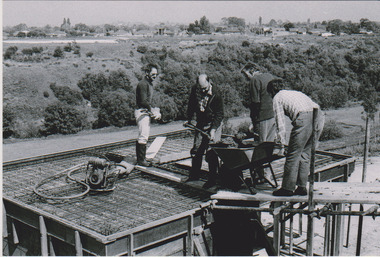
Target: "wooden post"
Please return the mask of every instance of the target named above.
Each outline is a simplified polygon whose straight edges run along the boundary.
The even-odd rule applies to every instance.
[[[40,232],[41,238],[40,236],[41,242],[41,255],[44,256],[48,256],[48,242],[47,231],[43,216],[39,216],[39,222]]]
[[[135,255],[134,248],[134,236],[133,234],[129,234],[128,249],[128,254],[129,256],[133,256]]]
[[[302,233],[302,227],[303,227],[302,223],[303,219],[303,214],[301,213],[299,213],[299,225],[298,223],[299,227],[299,234],[301,237]],[[300,203],[299,205],[301,208],[302,204],[302,203]]]
[[[18,243],[19,245],[19,241],[17,232],[13,221],[11,221],[12,232],[13,238],[13,244],[17,245]]]
[[[364,184],[366,180],[367,164],[368,153],[368,149],[370,134],[369,117],[367,113],[366,120],[366,129],[365,140],[364,149],[363,168],[362,177],[362,181]],[[363,224],[363,216],[359,216],[359,222],[358,229],[357,242],[356,255],[358,256],[360,255],[361,247],[362,232]],[[360,211],[362,211],[364,210],[363,205],[360,205]]]
[[[331,219],[330,215],[326,215],[325,221],[325,225],[324,242],[324,249],[323,256],[330,256],[330,223],[330,219]]]
[[[314,183],[315,158],[316,146],[317,141],[316,138],[317,137],[316,130],[318,109],[314,107],[313,112],[312,134],[312,144],[311,148],[310,165],[309,186],[308,211],[309,210],[310,212],[314,211],[313,193]],[[311,256],[313,255],[313,248],[314,226],[314,218],[312,215],[308,215],[307,243],[306,254],[306,255]]]
[[[290,235],[289,236],[289,255],[292,255],[293,253],[293,216],[295,215],[291,214],[289,215],[291,215],[290,219],[289,230]],[[293,209],[293,203],[291,206],[291,209]]]
[[[48,238],[49,244],[50,256],[56,256],[55,252],[54,247],[51,236],[49,237]]]
[[[75,242],[76,256],[83,256],[83,251],[80,235],[78,231],[75,231]]]
[[[3,238],[7,238],[8,237],[7,222],[6,211],[4,205],[4,203],[2,207],[3,213],[3,224],[2,228],[3,232]]]
[[[280,217],[281,213],[277,213],[279,214],[273,214],[273,245],[277,256],[280,256]],[[280,202],[275,202],[274,204],[274,208],[277,208],[281,206],[283,204]]]
[[[188,240],[187,254],[188,256],[192,256],[194,251],[193,235],[194,223],[194,218],[192,214],[191,214],[188,219],[188,230],[187,234]]]

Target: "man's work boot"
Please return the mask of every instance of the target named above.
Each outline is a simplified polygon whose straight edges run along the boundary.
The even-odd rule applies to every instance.
[[[307,195],[307,191],[306,187],[302,187],[298,186],[295,191],[294,194],[295,195],[299,195],[303,196]]]
[[[145,157],[146,153],[146,144],[139,144],[137,141],[136,144],[136,152],[137,162],[136,164],[140,166],[150,167],[151,165],[151,163],[147,161],[146,161]]]

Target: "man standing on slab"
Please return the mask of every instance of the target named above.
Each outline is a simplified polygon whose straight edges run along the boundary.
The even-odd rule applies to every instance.
[[[136,149],[137,165],[146,166],[151,166],[151,163],[146,160],[146,145],[149,139],[150,127],[151,118],[160,119],[161,115],[158,108],[153,108],[151,105],[153,94],[153,82],[158,75],[158,67],[153,64],[148,64],[144,69],[145,75],[141,81],[138,84],[136,88],[136,104],[137,108],[135,111],[135,115],[136,121],[138,128],[138,136],[136,144]]]

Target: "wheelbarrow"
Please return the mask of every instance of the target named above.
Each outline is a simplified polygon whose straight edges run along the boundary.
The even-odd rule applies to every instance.
[[[256,193],[251,187],[244,179],[242,173],[243,169],[244,170],[249,168],[252,180],[256,175],[255,167],[269,167],[275,184],[274,185],[271,181],[264,177],[265,181],[269,183],[274,188],[279,187],[271,164],[272,161],[282,158],[282,156],[273,155],[273,151],[277,143],[271,142],[265,142],[259,143],[254,141],[250,144],[247,144],[246,147],[231,147],[227,144],[221,143],[210,144],[210,146],[216,153],[223,163],[224,168],[225,168],[230,172],[237,174],[240,180],[246,185],[252,195]]]

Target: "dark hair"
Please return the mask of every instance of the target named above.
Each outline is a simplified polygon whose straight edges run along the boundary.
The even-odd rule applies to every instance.
[[[157,69],[158,72],[158,66],[155,64],[150,63],[148,64],[144,67],[143,66],[143,71],[146,73],[150,73],[153,68]]]
[[[267,92],[273,96],[279,92],[280,90],[284,89],[285,86],[284,85],[283,79],[279,78],[277,78],[270,81],[267,86]]]
[[[253,70],[251,69],[256,70],[260,70],[258,65],[257,65],[253,63],[249,62],[241,69],[241,73],[245,73],[243,72],[247,70]]]

